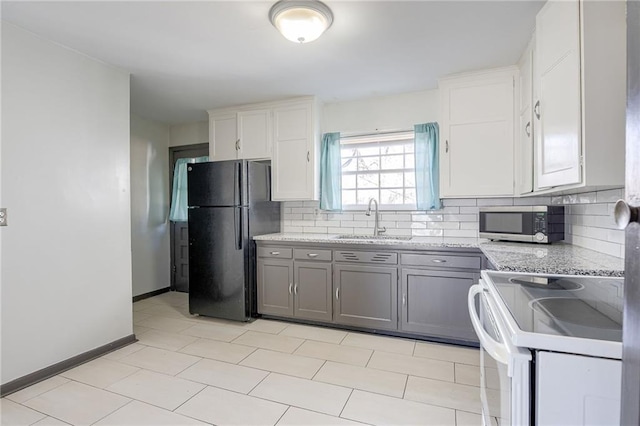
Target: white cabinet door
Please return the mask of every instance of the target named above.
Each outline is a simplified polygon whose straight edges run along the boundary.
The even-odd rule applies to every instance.
[[[523,194],[531,193],[533,190],[533,136],[534,126],[532,114],[533,84],[532,85],[534,56],[533,51],[533,40],[525,51],[519,63],[519,90],[520,104],[515,151],[516,167],[516,194]]]
[[[315,143],[313,111],[313,102],[305,102],[286,106],[273,108],[274,137],[273,144],[272,173],[272,199],[277,200],[314,200],[315,192],[314,166],[315,158]]]
[[[234,113],[219,115],[211,115],[209,119],[210,147],[210,157],[211,161],[220,161],[236,159],[238,155],[237,146],[237,119]]]
[[[238,128],[239,152],[239,158],[248,159],[267,159],[271,158],[271,142],[272,138],[271,125],[271,111],[267,109],[243,111],[237,113]]]
[[[536,417],[538,426],[579,425],[620,425],[621,378],[621,360],[615,360],[557,353],[545,352],[538,352],[537,356]]]
[[[581,182],[581,98],[579,5],[577,0],[568,1],[549,1],[536,17],[536,82],[538,98],[534,103],[535,125],[535,188],[544,188],[577,183]]]
[[[514,81],[516,71],[514,67],[506,71],[487,72],[477,76],[469,76],[447,79],[440,84],[441,108],[440,173],[441,177],[441,197],[486,196],[513,196],[514,190]]]

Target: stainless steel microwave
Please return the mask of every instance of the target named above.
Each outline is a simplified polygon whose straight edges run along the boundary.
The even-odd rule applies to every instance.
[[[497,207],[479,207],[479,236],[486,239],[538,243],[549,243],[563,240],[565,223],[564,212],[564,206],[501,206]]]

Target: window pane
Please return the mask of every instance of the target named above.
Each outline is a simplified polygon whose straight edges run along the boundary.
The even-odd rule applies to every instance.
[[[411,188],[415,187],[415,172],[413,171],[411,172],[406,172],[404,176],[405,176],[405,184],[404,182],[405,187],[407,187]]]
[[[357,169],[357,160],[354,156],[354,158],[348,157],[343,157],[342,160],[342,171],[356,171]]]
[[[356,179],[355,175],[342,175],[342,187],[347,189],[356,187]]]
[[[414,146],[415,146],[413,142],[409,143],[408,142],[405,146],[405,152],[408,153],[413,153],[414,151]]]
[[[381,204],[404,204],[403,195],[403,190],[401,189],[389,190],[391,189],[383,189],[379,192],[381,192],[381,201],[380,199]]]
[[[366,205],[368,202],[370,198],[374,198],[378,199],[379,194],[377,189],[373,190],[359,190],[357,196],[357,204],[359,204]]]
[[[416,202],[416,196],[415,189],[413,188],[411,189],[406,189],[405,192],[405,204],[415,204]]]
[[[367,157],[359,158],[358,163],[358,170],[360,171],[379,170],[380,166],[379,164],[380,162],[380,157],[375,156],[377,157]]]
[[[379,174],[357,174],[357,180],[358,188],[377,188],[379,185]]]
[[[395,187],[395,188],[403,186],[403,173],[381,173],[380,178],[380,188],[391,187]]]
[[[381,146],[381,154],[400,154],[404,152],[404,148],[402,144],[395,144],[391,145]]]
[[[360,146],[356,148],[358,155],[365,156],[374,155],[378,155],[379,153],[379,146],[377,145],[374,145],[370,146]]]
[[[412,154],[407,154],[405,157],[405,167],[408,168],[414,168],[415,170],[415,162],[414,155]]]
[[[404,168],[403,161],[403,155],[391,155],[393,156],[388,156],[382,157],[382,169],[402,169]]]
[[[342,193],[342,201],[343,205],[351,205],[356,204],[356,191],[354,190],[343,190]]]

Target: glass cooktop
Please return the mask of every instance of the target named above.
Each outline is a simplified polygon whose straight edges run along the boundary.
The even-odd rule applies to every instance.
[[[621,342],[622,338],[623,287],[623,278],[612,278],[581,276],[554,276],[510,274],[487,272],[495,288],[521,330],[532,333],[537,333]]]

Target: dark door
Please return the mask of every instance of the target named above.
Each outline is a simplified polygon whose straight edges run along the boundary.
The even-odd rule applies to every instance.
[[[640,205],[640,2],[627,0],[627,82],[628,86],[627,109],[626,142],[626,206],[619,202],[616,206],[616,221],[622,226],[628,221],[625,234],[625,266],[623,338],[622,401],[621,425],[640,425],[640,223],[638,223],[638,209]]]
[[[188,292],[189,288],[188,261],[188,228],[187,221],[171,221],[170,225],[171,289],[175,291]],[[170,167],[170,194],[173,194],[173,177],[175,170],[176,161],[181,158],[194,158],[208,155],[208,143],[201,144],[175,147],[169,147]]]
[[[233,161],[212,162],[202,163],[189,165],[187,174],[189,187],[188,196],[188,206],[213,206],[218,207],[246,204],[240,201],[247,195],[243,193],[243,183],[247,179],[243,176],[246,170],[246,163],[240,160],[231,160]]]
[[[190,208],[188,212],[189,216],[189,275],[190,279],[189,302],[189,313],[221,318],[245,321],[249,316],[249,308],[247,287],[248,241],[246,237],[247,217],[245,208],[231,207],[212,207],[208,208]]]

